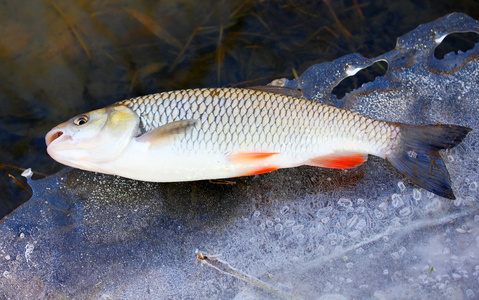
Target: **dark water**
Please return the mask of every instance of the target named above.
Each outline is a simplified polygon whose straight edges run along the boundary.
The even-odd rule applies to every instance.
[[[79,113],[102,107],[122,99],[166,90],[201,87],[261,85],[280,77],[292,78],[314,64],[357,52],[371,58],[395,48],[396,38],[419,26],[452,12],[465,12],[474,18],[479,19],[479,4],[474,1],[282,1],[202,1],[201,5],[196,1],[33,1],[0,2],[0,216],[7,214],[31,196],[13,177],[22,182],[21,169],[31,167],[39,177],[57,172],[63,167],[51,159],[45,151],[44,135],[52,127]],[[358,81],[350,80],[344,87],[354,88]],[[467,47],[467,41],[456,47]],[[375,71],[380,72],[382,67],[377,66]]]

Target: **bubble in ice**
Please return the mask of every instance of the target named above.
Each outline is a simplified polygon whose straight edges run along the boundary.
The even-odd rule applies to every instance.
[[[382,203],[378,205],[378,209],[384,212],[387,212],[388,208],[387,204],[386,202],[382,202]]]
[[[335,240],[337,237],[338,236],[334,233],[331,233],[327,235],[327,238],[331,240]]]
[[[413,190],[413,199],[417,201],[419,201],[421,198],[421,191],[419,189],[415,188]]]
[[[3,273],[3,277],[9,279],[12,277],[9,271],[4,271]]]
[[[366,208],[364,206],[360,206],[356,208],[356,212],[361,214],[366,212]]]
[[[453,204],[456,206],[460,206],[462,203],[462,198],[457,198],[457,199],[453,201]]]
[[[259,227],[263,232],[266,228],[266,227],[265,223],[261,223],[259,226]]]
[[[400,254],[397,252],[392,252],[391,255],[394,260],[397,260],[401,258]]]
[[[405,191],[406,187],[404,183],[405,182],[400,181],[399,183],[398,181],[398,186],[401,192]]]
[[[376,208],[373,212],[375,217],[378,219],[382,219],[386,216],[385,215],[384,213],[377,209]]]
[[[320,217],[325,215],[329,213],[333,210],[333,207],[331,206],[327,206],[322,208],[317,211],[317,216]]]
[[[472,191],[477,191],[478,184],[476,183],[478,182],[472,182],[469,186],[469,190]]]
[[[338,201],[338,205],[344,207],[346,207],[347,208],[352,206],[352,201],[350,199],[344,198],[340,198]]]
[[[351,227],[356,223],[359,218],[359,217],[355,215],[353,216],[347,221],[346,225],[347,227]]]
[[[360,231],[364,229],[367,225],[366,221],[365,220],[361,218],[362,219],[359,219],[355,227],[355,229],[359,230]]]
[[[357,237],[361,235],[361,232],[358,230],[355,230],[348,232],[348,235],[353,238]]]
[[[398,194],[393,194],[392,197],[392,206],[396,208],[401,207],[401,206],[405,204],[404,203],[402,200],[401,196]]]
[[[399,213],[402,217],[406,217],[410,215],[411,213],[411,209],[410,207],[406,207],[402,209],[399,212]]]
[[[294,220],[286,220],[284,224],[286,227],[291,227],[297,222]]]
[[[25,247],[25,254],[24,254],[27,261],[29,261],[32,253],[35,248],[35,246],[31,243],[27,243]]]
[[[292,227],[292,231],[295,232],[301,231],[304,227],[304,225],[296,225]]]
[[[276,225],[275,226],[275,231],[282,231],[283,229],[283,225],[282,224],[278,224]]]

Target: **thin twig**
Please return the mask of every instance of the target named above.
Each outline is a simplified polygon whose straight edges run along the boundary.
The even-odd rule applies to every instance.
[[[74,25],[68,18],[67,16],[59,6],[51,0],[49,0],[49,2],[65,21],[72,31],[74,35],[79,42],[89,59],[91,59],[91,56],[86,45],[86,44],[77,30]]]

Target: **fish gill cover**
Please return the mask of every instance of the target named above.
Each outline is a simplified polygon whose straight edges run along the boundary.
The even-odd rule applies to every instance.
[[[295,80],[277,80],[273,84],[302,89],[307,98],[353,110],[373,118],[419,124],[442,122],[468,126],[474,129],[460,146],[442,153],[449,170],[457,200],[447,200],[412,185],[392,169],[384,160],[371,158],[368,163],[351,170],[325,170],[309,167],[281,170],[265,175],[234,179],[234,184],[216,184],[208,182],[174,183],[164,184],[141,182],[67,168],[58,174],[39,181],[29,180],[35,195],[25,204],[4,219],[0,226],[0,287],[5,298],[126,298],[232,298],[241,299],[270,298],[340,299],[357,298],[477,298],[479,294],[479,277],[478,144],[479,46],[464,53],[452,53],[439,60],[434,57],[434,50],[446,35],[456,32],[479,32],[479,23],[463,14],[452,14],[420,27],[399,39],[395,50],[370,60],[354,53],[334,61],[313,66]],[[387,61],[388,67],[386,74],[339,99],[332,95],[333,88],[345,78],[378,61]]]

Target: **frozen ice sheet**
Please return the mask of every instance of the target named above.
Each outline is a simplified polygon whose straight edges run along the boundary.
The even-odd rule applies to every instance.
[[[202,182],[155,184],[69,169],[43,180],[29,181],[35,196],[0,223],[0,288],[4,297],[17,299],[56,298],[130,299],[135,298],[234,298],[238,299],[281,298],[318,299],[389,298],[478,298],[479,282],[478,137],[478,46],[465,53],[451,54],[440,60],[433,58],[434,49],[446,35],[455,32],[479,32],[479,23],[462,14],[453,14],[420,27],[399,39],[396,49],[377,58],[367,59],[355,54],[330,63],[315,65],[296,80],[279,80],[274,83],[302,89],[308,98],[354,110],[375,118],[412,123],[446,122],[469,126],[475,129],[460,146],[443,154],[451,176],[457,200],[450,201],[413,186],[380,159],[372,158],[365,164],[349,171],[303,167],[234,180],[235,184],[219,184]],[[343,79],[378,60],[388,61],[388,73],[338,100],[330,92]]]

